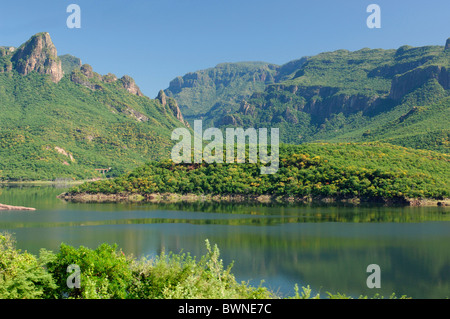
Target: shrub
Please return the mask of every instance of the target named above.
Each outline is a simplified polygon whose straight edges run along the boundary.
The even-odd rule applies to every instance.
[[[142,299],[146,298],[181,299],[205,299],[209,298],[218,299],[270,298],[274,295],[263,287],[254,288],[249,286],[245,283],[238,283],[235,278],[231,273],[232,264],[225,269],[217,246],[212,247],[207,239],[206,241],[207,254],[203,256],[198,262],[188,254],[167,254],[163,253],[149,260],[144,258],[133,263],[132,267],[134,275],[134,283],[131,289],[131,293],[132,297]]]
[[[33,255],[26,252],[22,252],[15,248],[15,241],[10,233],[0,233],[0,299],[28,299],[45,298],[50,295],[57,287],[51,275],[46,271],[45,266],[47,263],[54,259],[54,254],[42,249],[38,258]]]
[[[54,262],[50,263],[48,268],[51,273],[60,287],[58,297],[66,298],[85,299],[120,299],[127,298],[129,284],[132,278],[128,260],[122,253],[117,251],[117,245],[111,246],[105,243],[94,250],[81,246],[78,249],[68,245],[62,244]],[[67,279],[70,274],[66,272],[69,265],[76,265],[80,267],[81,275],[80,273],[81,283],[80,288],[69,288],[67,285]]]

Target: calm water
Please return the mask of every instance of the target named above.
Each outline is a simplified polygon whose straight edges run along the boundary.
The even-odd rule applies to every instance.
[[[76,246],[82,245],[93,248],[104,242],[117,243],[124,252],[138,256],[150,256],[165,251],[184,252],[199,256],[206,253],[205,240],[218,245],[225,265],[234,261],[233,272],[239,281],[244,280],[257,287],[263,279],[264,285],[284,295],[292,295],[295,284],[309,286],[324,297],[326,292],[340,292],[356,297],[362,294],[372,296],[377,293],[387,296],[395,292],[397,296],[405,294],[415,298],[450,298],[450,208],[373,207],[313,207],[294,205],[197,205],[111,204],[85,204],[67,203],[55,197],[66,189],[50,187],[1,187],[0,203],[34,207],[38,211],[0,211],[0,230],[15,233],[18,248],[37,254],[41,247],[57,251],[61,242]],[[378,264],[381,269],[381,289],[369,289],[366,285],[366,267],[370,264]]]

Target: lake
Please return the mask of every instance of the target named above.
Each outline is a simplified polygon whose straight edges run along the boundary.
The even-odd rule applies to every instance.
[[[295,283],[301,286],[310,285],[314,292],[320,292],[322,297],[326,297],[326,292],[340,292],[354,297],[379,294],[389,297],[394,291],[397,296],[405,295],[415,298],[450,298],[450,207],[415,207],[287,205],[197,204],[141,204],[119,203],[86,204],[65,202],[55,197],[68,188],[49,186],[10,186],[0,188],[0,203],[12,205],[35,207],[37,211],[0,211],[0,232],[7,231],[13,233],[17,241],[17,248],[38,254],[40,248],[58,251],[61,242],[75,246],[95,248],[103,242],[116,243],[125,253],[137,256],[151,256],[162,251],[185,252],[197,257],[206,253],[205,239],[218,246],[225,266],[233,262],[232,271],[238,281],[247,281],[256,287],[264,280],[263,285],[285,296],[293,295]],[[379,265],[381,272],[381,288],[368,288],[366,282],[368,276],[367,267],[370,263]]]

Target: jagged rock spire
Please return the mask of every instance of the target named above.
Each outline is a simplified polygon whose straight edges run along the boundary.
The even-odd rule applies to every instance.
[[[33,36],[16,50],[11,60],[14,64],[14,68],[22,75],[26,75],[31,72],[36,71],[42,74],[50,74],[52,81],[56,83],[60,81],[63,76],[61,61],[57,55],[57,51],[50,37],[49,33],[43,32]]]

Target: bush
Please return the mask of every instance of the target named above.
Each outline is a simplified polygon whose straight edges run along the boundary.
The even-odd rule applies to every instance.
[[[82,246],[77,249],[69,245],[61,244],[60,251],[56,256],[55,261],[49,264],[49,271],[54,277],[60,288],[58,297],[62,298],[91,299],[120,299],[127,298],[128,287],[132,278],[132,274],[129,265],[130,263],[124,255],[117,250],[117,245],[111,246],[107,244],[100,245],[97,249],[93,250]],[[81,280],[80,288],[69,288],[67,285],[67,279],[70,274],[66,271],[69,265],[76,265],[80,267],[81,272],[80,276]]]
[[[225,269],[221,260],[219,250],[217,246],[212,247],[207,239],[206,241],[207,254],[203,256],[198,262],[188,254],[167,254],[163,253],[150,260],[144,258],[133,263],[132,267],[134,275],[134,283],[131,289],[131,294],[133,298],[145,299],[146,298],[154,299],[158,298],[169,299],[237,299],[270,298],[274,295],[265,288],[261,287],[256,288],[250,287],[245,283],[238,283],[231,272],[232,264]]]
[[[42,249],[38,258],[33,255],[26,252],[22,252],[15,248],[15,241],[11,234],[6,233],[4,234],[0,233],[0,299],[28,299],[45,298],[49,296],[57,287],[51,275],[46,271],[45,266],[49,261],[53,260],[54,256],[52,253]]]

